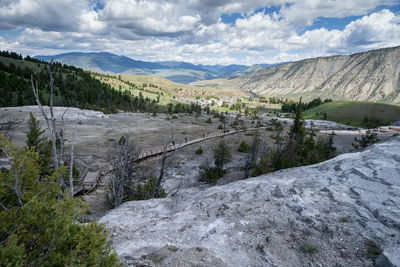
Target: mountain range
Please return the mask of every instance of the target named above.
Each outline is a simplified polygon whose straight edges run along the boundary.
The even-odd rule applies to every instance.
[[[225,66],[221,65],[197,65],[185,62],[172,61],[156,62],[148,62],[132,59],[125,56],[121,56],[106,52],[90,53],[73,52],[48,56],[36,56],[35,58],[46,61],[54,60],[63,64],[71,65],[76,67],[101,73],[126,74],[156,75],[180,83],[188,83],[200,80],[206,80],[226,77],[233,78],[271,66],[267,64],[261,64],[252,66],[240,65],[229,65]]]
[[[400,47],[392,47],[348,55],[315,58],[271,67],[235,79],[236,88],[261,95],[271,95],[289,97],[298,97],[302,96],[311,98],[316,96],[327,97],[335,99],[377,101],[396,103],[400,103]]]
[[[306,101],[317,97],[326,98],[331,98],[335,100],[345,100],[368,101],[392,103],[400,103],[400,47],[394,47],[374,50],[355,54],[313,58],[269,67],[232,79],[218,79],[195,82],[191,85],[202,86],[210,86],[229,89],[234,88],[261,96],[269,96],[298,99],[302,96]]]
[[[393,103],[400,103],[400,47],[393,47],[346,55],[341,55],[306,59],[298,61],[273,65],[254,65],[250,67],[243,65],[195,65],[190,63],[173,61],[165,62],[147,62],[134,60],[130,58],[107,53],[70,53],[52,56],[37,56],[36,58],[47,61],[53,58],[61,63],[71,65],[85,69],[103,73],[144,74],[157,75],[179,83],[189,83],[196,86],[229,89],[237,89],[261,96],[269,96],[289,98],[302,98],[307,100],[318,97],[339,100],[371,101]]]

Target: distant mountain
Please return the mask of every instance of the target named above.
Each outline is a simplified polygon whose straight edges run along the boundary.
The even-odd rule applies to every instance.
[[[35,58],[46,61],[53,59],[63,64],[71,65],[82,68],[88,70],[93,70],[112,73],[123,73],[129,70],[134,69],[145,69],[149,70],[169,68],[160,64],[135,60],[125,56],[120,56],[110,53],[104,52],[94,53],[90,53],[73,52],[50,56],[36,56]]]
[[[148,62],[135,60],[125,56],[119,56],[108,52],[90,53],[72,52],[50,56],[36,56],[35,58],[46,61],[53,59],[63,64],[71,65],[88,70],[103,73],[126,74],[156,75],[180,83],[188,83],[196,81],[203,80],[226,77],[237,77],[249,72],[249,66],[243,65],[230,65],[226,66],[220,65],[197,65],[185,62],[170,61],[162,62]],[[263,67],[268,65],[259,65]]]
[[[224,81],[228,86],[261,95],[294,98],[298,98],[302,96],[307,99],[318,97],[348,100],[356,100],[379,101],[391,103],[400,103],[400,47],[394,47],[375,50],[350,55],[323,57],[308,59],[262,69],[229,81]],[[224,82],[219,82],[222,87]]]

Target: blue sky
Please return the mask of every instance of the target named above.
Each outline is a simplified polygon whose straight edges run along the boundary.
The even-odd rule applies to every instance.
[[[74,51],[85,52],[96,52],[105,51],[147,61],[163,61],[170,60],[204,64],[240,64],[273,63],[298,60],[306,58],[339,54],[346,54],[380,48],[400,45],[400,2],[396,0],[269,0],[190,0],[67,0],[3,0],[0,4],[0,50],[14,51],[26,55],[48,55]]]

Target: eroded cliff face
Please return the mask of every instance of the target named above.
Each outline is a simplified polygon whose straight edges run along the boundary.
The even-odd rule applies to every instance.
[[[368,240],[374,241],[383,248],[396,249],[400,243],[400,138],[375,145],[363,152],[344,154],[325,162],[315,165],[289,169],[221,186],[214,186],[205,190],[190,188],[173,197],[125,203],[119,208],[111,211],[100,220],[110,232],[112,245],[122,260],[131,265],[158,266],[369,266],[373,264],[372,260],[367,258]]]
[[[303,95],[309,98],[318,97],[329,97],[337,99],[354,100],[384,101],[394,103],[400,102],[400,47],[375,50],[346,56],[337,56],[308,59],[292,63],[272,67],[238,78],[235,82],[238,88],[261,95],[280,96],[298,96]]]

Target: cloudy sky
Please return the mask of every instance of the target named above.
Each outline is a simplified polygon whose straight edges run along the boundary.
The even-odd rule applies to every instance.
[[[0,0],[0,50],[14,51],[26,55],[50,55],[72,51],[91,52],[105,51],[147,61],[183,61],[206,64],[236,64],[275,63],[325,55],[346,54],[378,48],[400,45],[400,0],[206,0]]]

